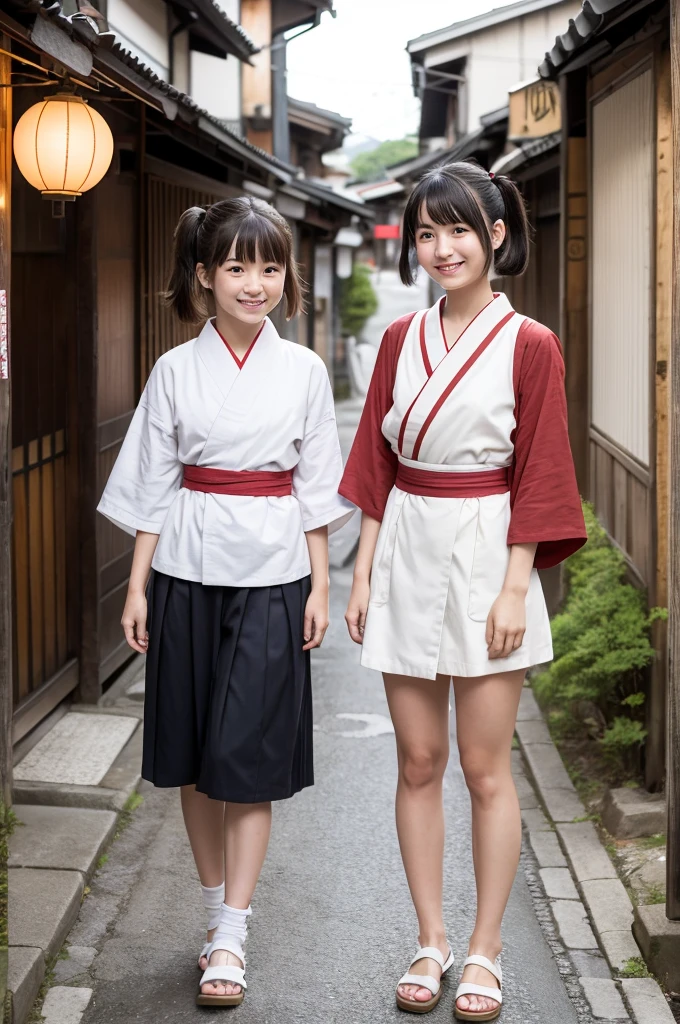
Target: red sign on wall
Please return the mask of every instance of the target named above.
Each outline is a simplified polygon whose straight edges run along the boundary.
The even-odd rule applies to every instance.
[[[375,239],[400,239],[400,224],[375,224],[373,233]]]

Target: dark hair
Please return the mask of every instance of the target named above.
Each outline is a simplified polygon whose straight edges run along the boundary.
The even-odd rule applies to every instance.
[[[257,258],[283,266],[285,270],[284,294],[286,302],[286,315],[289,319],[303,310],[304,285],[294,258],[292,233],[287,222],[271,205],[260,199],[249,197],[240,197],[220,201],[208,207],[191,207],[182,214],[174,234],[173,263],[166,299],[182,322],[199,323],[207,319],[209,314],[205,291],[196,274],[196,265],[201,263],[210,277],[228,258],[236,241],[235,258],[242,262],[255,262]]]
[[[402,282],[407,285],[414,284],[416,236],[423,203],[431,220],[440,225],[462,223],[467,225],[478,235],[486,256],[485,274],[493,264],[498,275],[520,276],[526,269],[529,257],[529,227],[524,200],[515,183],[505,176],[492,176],[479,165],[471,162],[455,162],[431,169],[418,181],[407,202],[403,220],[403,234],[399,270]],[[490,226],[498,220],[505,222],[506,236],[500,247],[494,252],[491,242]]]

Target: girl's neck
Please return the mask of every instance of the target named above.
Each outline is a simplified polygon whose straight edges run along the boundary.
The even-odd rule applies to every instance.
[[[255,323],[246,323],[218,308],[215,319],[215,328],[227,342],[237,357],[242,358],[249,349],[262,327],[262,321]]]
[[[458,328],[467,326],[492,300],[495,295],[487,278],[483,278],[480,282],[467,288],[447,292],[442,316],[444,323],[452,326],[459,333]]]

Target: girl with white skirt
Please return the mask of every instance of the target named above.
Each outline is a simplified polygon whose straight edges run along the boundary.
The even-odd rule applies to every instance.
[[[201,881],[208,920],[208,940],[198,960],[203,972],[197,1002],[202,1005],[237,1005],[246,990],[244,945],[251,900],[267,850],[271,824],[271,801],[285,799],[313,783],[310,650],[321,645],[328,623],[328,533],[348,520],[354,508],[337,494],[342,467],[330,382],[322,360],[311,351],[281,338],[267,316],[285,296],[288,318],[301,308],[301,284],[293,257],[291,232],[283,218],[262,200],[239,198],[185,211],[177,228],[169,302],[183,322],[206,322],[197,338],[165,353],[154,366],[99,505],[99,511],[137,538],[122,624],[131,649],[147,655],[142,777],[161,787],[180,787],[185,823]]]
[[[362,418],[339,492],[362,509],[362,531],[346,619],[352,640],[362,645],[362,665],[382,671],[396,738],[399,769],[396,808],[400,847],[419,925],[419,947],[396,991],[398,1007],[411,1012],[429,1012],[441,998],[441,976],[453,963],[442,914],[444,827],[441,786],[449,752],[449,689],[453,678],[460,759],[471,799],[477,917],[455,1002],[458,1019],[488,1021],[501,1014],[501,923],[519,860],[522,821],[511,771],[511,740],[526,669],[552,659],[550,624],[537,570],[560,562],[585,542],[586,534],[568,439],[562,353],[557,338],[545,327],[515,312],[504,294],[493,294],[489,281],[492,264],[498,276],[522,274],[529,256],[529,229],[521,194],[509,178],[492,176],[474,163],[455,163],[428,172],[415,187],[405,209],[400,271],[403,283],[412,284],[417,263],[446,293],[434,307],[397,319],[383,338]]]

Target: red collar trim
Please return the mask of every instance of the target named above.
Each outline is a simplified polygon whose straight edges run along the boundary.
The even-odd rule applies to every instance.
[[[263,321],[262,325],[242,359],[238,357],[225,337],[221,333],[214,324],[216,331],[239,368],[240,371],[245,364],[263,330],[266,321]]]

